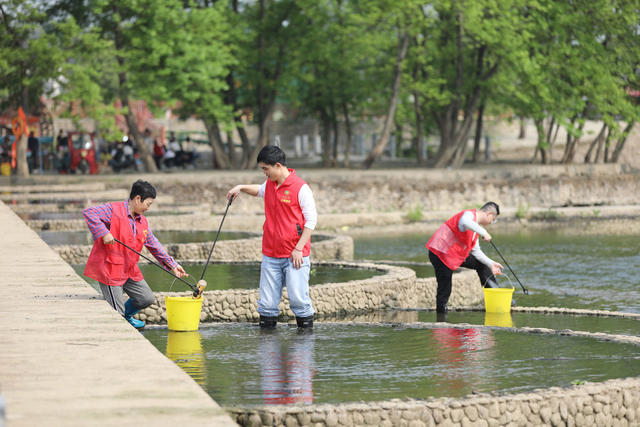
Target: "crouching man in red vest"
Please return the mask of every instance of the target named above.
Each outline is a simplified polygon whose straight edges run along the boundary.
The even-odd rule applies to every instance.
[[[478,234],[487,242],[491,241],[491,235],[485,230],[484,226],[494,223],[500,212],[497,204],[493,202],[488,202],[478,210],[465,210],[458,213],[445,222],[433,235],[426,245],[429,252],[429,259],[434,267],[437,281],[436,313],[446,313],[452,286],[452,273],[460,267],[475,269],[483,287],[498,287],[494,274],[502,274],[503,266],[487,257],[481,250],[478,239]]]
[[[133,185],[128,200],[90,207],[82,211],[94,239],[94,243],[84,271],[85,275],[98,281],[105,300],[133,326],[142,329],[146,323],[132,317],[139,311],[155,302],[154,294],[145,280],[137,264],[139,256],[113,239],[117,239],[139,252],[146,246],[150,252],[160,263],[179,277],[188,276],[184,270],[166,251],[149,228],[147,220],[142,214],[149,209],[156,197],[156,192],[153,186],[146,181],[138,180]],[[130,298],[123,303],[123,290]]]
[[[312,328],[314,311],[309,294],[310,254],[310,238],[317,222],[317,215],[314,198],[310,188],[302,179],[297,176],[295,170],[286,168],[286,154],[277,146],[265,146],[260,152],[257,158],[258,164],[268,179],[261,185],[237,185],[228,192],[227,199],[237,198],[240,192],[264,198],[265,212],[265,221],[263,227],[261,275],[260,279],[258,308],[261,328],[276,328],[279,311],[278,305],[282,296],[283,285],[286,285],[291,309],[296,317],[298,328]]]

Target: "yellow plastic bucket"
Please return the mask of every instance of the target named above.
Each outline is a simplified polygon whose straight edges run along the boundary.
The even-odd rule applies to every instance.
[[[509,313],[511,310],[512,295],[514,291],[514,288],[483,288],[485,303],[485,311],[488,313]]]
[[[191,297],[175,297],[165,296],[165,302],[168,326],[169,330],[178,331],[198,331],[203,298],[199,298],[195,299]]]
[[[0,164],[0,174],[4,176],[10,176],[11,174],[11,164],[8,162],[4,162]]]
[[[485,312],[485,326],[509,327],[513,327],[513,321],[510,312],[503,313],[499,313]]]

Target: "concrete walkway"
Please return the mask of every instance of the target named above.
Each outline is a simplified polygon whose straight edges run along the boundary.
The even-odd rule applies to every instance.
[[[232,420],[189,375],[168,359],[120,316],[53,251],[4,204],[0,203],[0,397],[5,399],[6,420],[0,419],[0,427],[5,420],[7,427],[32,426],[203,426],[236,425]]]

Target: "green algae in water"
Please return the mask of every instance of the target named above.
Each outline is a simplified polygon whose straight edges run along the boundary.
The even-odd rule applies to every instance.
[[[147,329],[143,333],[150,342],[189,373],[220,405],[243,405],[332,403],[385,400],[395,398],[459,397],[476,392],[503,392],[514,393],[555,386],[568,386],[577,381],[599,382],[609,379],[636,376],[640,370],[638,346],[600,341],[595,339],[547,334],[530,334],[490,328],[418,328],[317,323],[312,333],[298,333],[297,328],[281,325],[273,332],[263,332],[256,326],[245,324],[222,325],[203,328],[190,338],[182,351],[176,343],[182,333],[159,329]]]
[[[217,264],[213,263],[208,266],[204,278],[207,282],[206,291],[232,289],[257,289],[260,281],[260,263],[225,263]],[[311,285],[367,279],[383,273],[377,270],[323,265],[315,266],[313,262],[309,281]],[[190,290],[186,285],[151,264],[139,264],[146,281],[154,292],[182,292]],[[181,264],[190,277],[185,279],[191,283],[195,283],[200,277],[205,264]],[[83,275],[84,265],[73,265],[74,270],[89,283],[97,289],[99,288],[97,282]]]

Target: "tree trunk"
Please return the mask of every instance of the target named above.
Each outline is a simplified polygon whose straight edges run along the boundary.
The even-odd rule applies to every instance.
[[[538,119],[534,121],[538,136],[538,141],[532,162],[535,161],[538,151],[541,155],[541,164],[547,164],[548,162],[546,146],[548,143],[546,134],[544,127],[544,119]]]
[[[322,163],[324,167],[330,167],[331,163],[331,121],[326,111],[322,108],[320,112],[321,120],[321,136],[322,158]]]
[[[607,127],[606,137],[603,135],[600,139],[597,145],[596,155],[595,156],[594,163],[604,163],[604,149],[605,147],[609,142],[611,134],[611,128]]]
[[[407,50],[409,39],[408,33],[402,33],[399,39],[399,44],[398,53],[395,66],[392,88],[392,93],[387,114],[384,125],[382,135],[380,139],[363,163],[363,167],[367,169],[371,167],[374,162],[381,154],[389,141],[390,131],[394,118],[396,109],[402,72],[402,66]]]
[[[608,125],[604,124],[596,138],[593,140],[586,154],[584,159],[584,163],[591,163],[591,156],[594,149],[598,144],[600,139],[604,137],[604,133]]]
[[[564,164],[572,163],[575,157],[576,148],[580,138],[572,136],[571,133],[567,132],[567,140],[563,156],[560,162]],[[577,134],[580,135],[585,123],[584,119],[580,124]],[[577,116],[573,116],[570,124],[572,128],[576,119],[577,121]],[[582,118],[586,114],[587,106],[586,106],[582,113]]]
[[[483,131],[483,114],[485,106],[485,102],[482,102],[478,109],[477,116],[475,132],[474,141],[474,147],[472,161],[473,163],[477,163],[479,159],[480,155],[480,148]]]
[[[350,152],[352,144],[352,133],[349,112],[348,106],[346,102],[343,102],[343,113],[345,121],[346,137],[345,147],[344,154],[344,166],[349,168],[350,162]]]
[[[621,153],[627,140],[629,134],[635,123],[636,122],[632,120],[626,127],[617,143],[610,160],[611,163],[618,163],[619,159]]]
[[[334,115],[332,122],[333,131],[332,146],[332,157],[331,166],[335,168],[338,164],[338,155],[339,133],[339,124],[337,119]]]
[[[524,118],[521,117],[517,120],[519,120],[519,132],[518,139],[524,139],[526,136],[526,129],[525,122]]]
[[[135,142],[138,152],[147,172],[152,173],[157,172],[157,166],[150,151],[145,142],[143,135],[139,130],[137,120],[131,106],[127,95],[125,94],[122,98],[123,105],[127,108],[127,112],[125,115],[125,119],[130,132]],[[123,89],[121,93],[125,93]]]
[[[418,96],[417,92],[413,91],[414,103],[413,102],[414,109],[415,120],[416,134],[416,139],[414,145],[416,153],[418,165],[422,166],[426,163],[423,154],[423,150],[424,140],[423,142],[422,115],[420,109],[420,105]]]
[[[203,122],[207,131],[208,139],[213,151],[213,167],[217,167],[221,169],[231,169],[231,164],[229,158],[224,150],[222,139],[218,124],[216,118],[204,118]]]
[[[30,174],[27,159],[27,145],[28,137],[27,133],[22,133],[16,144],[16,176],[22,178],[29,177]]]
[[[227,151],[231,167],[236,167],[239,163],[236,152],[233,137],[233,132],[228,130],[227,135]]]

